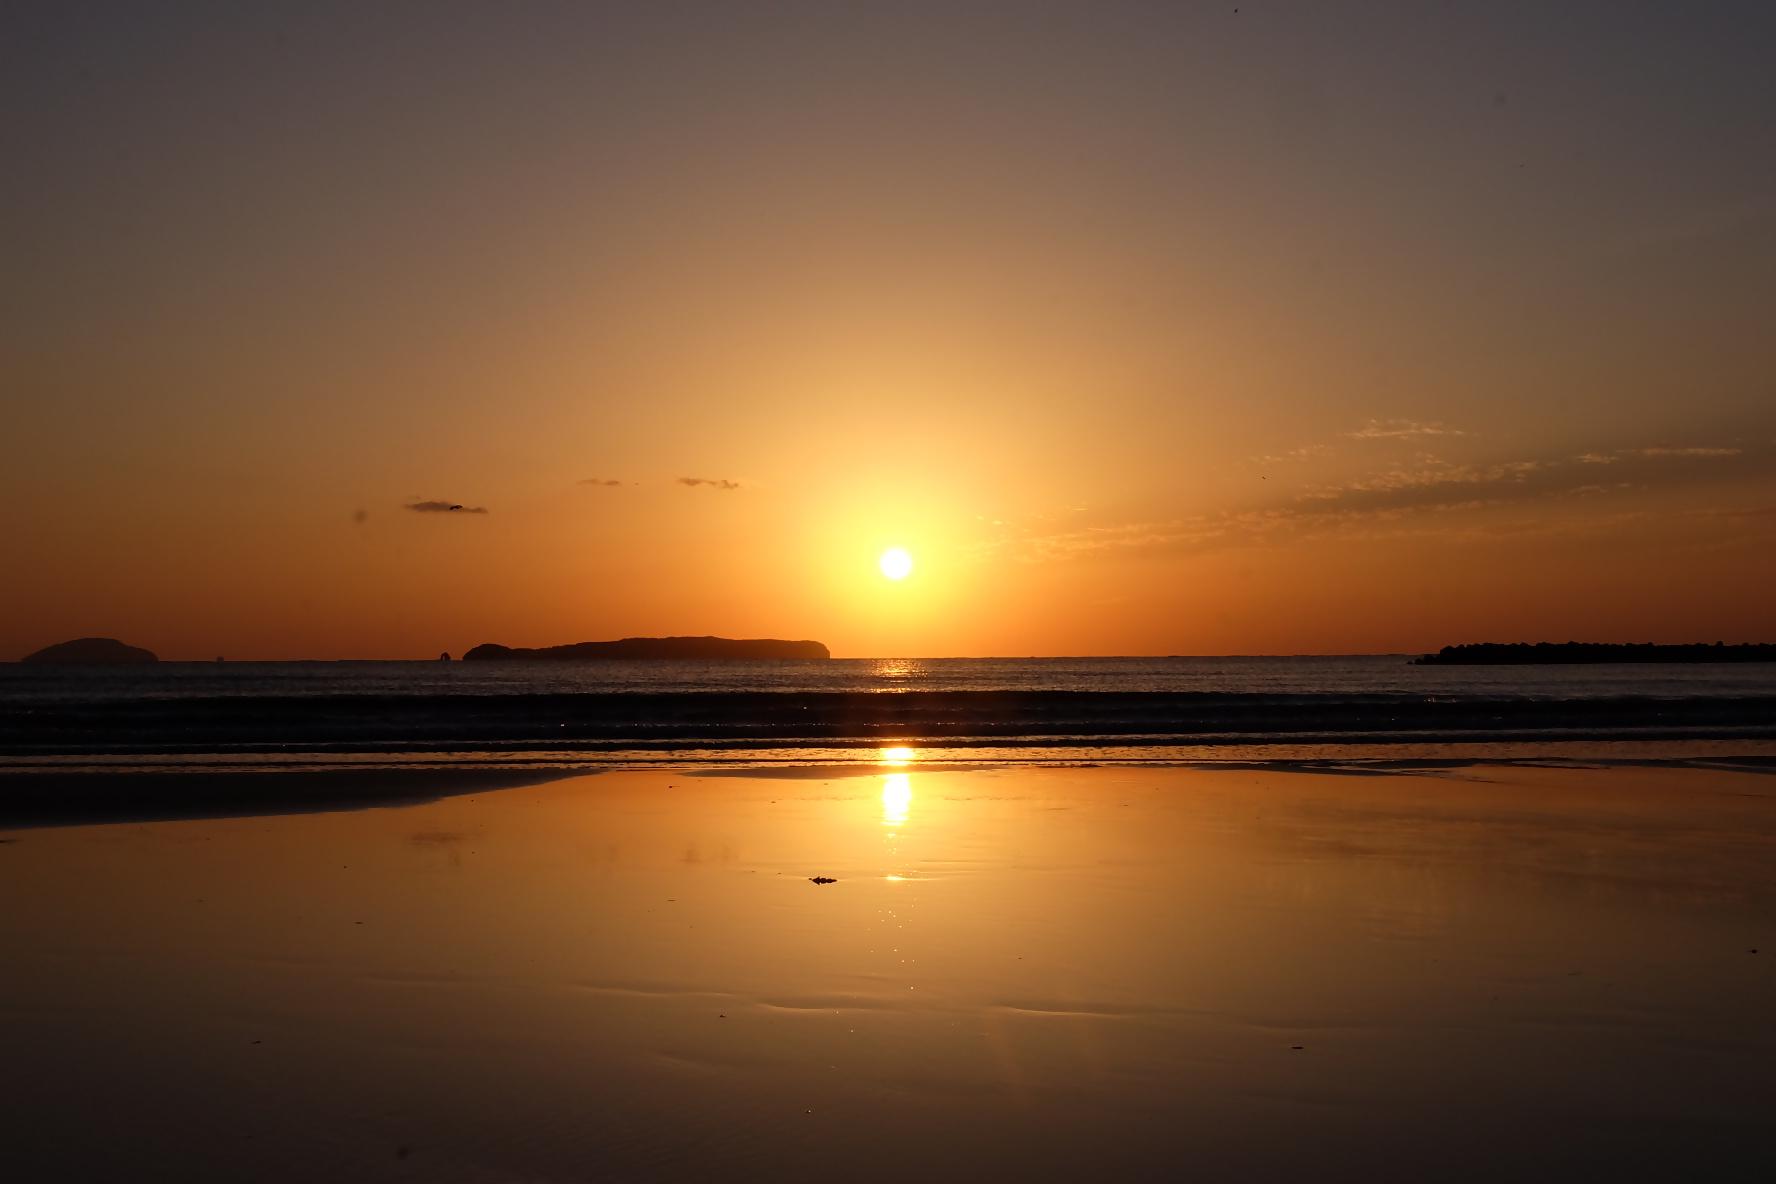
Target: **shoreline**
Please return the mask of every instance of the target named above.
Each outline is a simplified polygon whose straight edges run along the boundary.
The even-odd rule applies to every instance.
[[[448,797],[537,785],[571,776],[593,776],[599,770],[538,770],[442,769],[205,771],[190,769],[175,772],[0,774],[0,830],[191,819],[272,816],[429,804]]]
[[[941,759],[800,763],[611,764],[602,766],[496,767],[435,766],[382,768],[201,767],[17,772],[0,769],[0,831],[120,823],[275,816],[425,805],[451,797],[529,787],[574,778],[623,773],[800,781],[845,779],[908,774],[1008,773],[1022,770],[1255,772],[1363,777],[1431,776],[1482,769],[1549,769],[1575,772],[1638,769],[1709,771],[1776,776],[1776,751],[1688,755],[1444,756],[1327,756],[1224,760],[950,761]]]

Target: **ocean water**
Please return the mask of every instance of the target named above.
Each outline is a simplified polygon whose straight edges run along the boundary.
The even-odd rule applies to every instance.
[[[1776,696],[1776,664],[1620,664],[1521,666],[1414,666],[1409,655],[1090,658],[858,658],[821,661],[733,661],[439,662],[433,661],[165,662],[143,667],[59,667],[0,664],[0,704],[13,705],[174,698],[399,695],[425,696],[614,693],[1006,691],[1205,693],[1226,695],[1403,696],[1471,696],[1552,700],[1638,696],[1666,698]]]
[[[1776,744],[1776,665],[1413,666],[1406,655],[1048,659],[843,659],[820,662],[375,662],[167,663],[137,668],[0,666],[0,769],[476,764],[506,766],[696,765],[701,763],[1074,762],[1765,754]]]

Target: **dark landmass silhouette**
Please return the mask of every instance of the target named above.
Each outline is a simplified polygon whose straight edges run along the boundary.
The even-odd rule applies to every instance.
[[[156,654],[146,649],[131,646],[112,638],[89,637],[71,640],[47,646],[21,659],[25,664],[97,665],[135,665],[155,663],[159,660]]]
[[[633,637],[612,641],[586,642],[539,648],[515,648],[489,643],[476,646],[463,654],[462,661],[499,660],[823,660],[831,657],[825,644],[812,640],[791,641],[772,639],[732,639],[710,636],[695,637]]]
[[[1414,665],[1497,665],[1536,664],[1776,662],[1776,644],[1691,644],[1542,642],[1538,643],[1481,643],[1442,647],[1440,651],[1411,660]]]

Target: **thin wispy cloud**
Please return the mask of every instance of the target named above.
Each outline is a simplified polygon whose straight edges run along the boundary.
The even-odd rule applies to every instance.
[[[1543,461],[1516,461],[1482,465],[1457,464],[1426,457],[1417,467],[1391,470],[1342,484],[1310,490],[1302,496],[1306,500],[1329,500],[1347,498],[1354,494],[1383,494],[1401,491],[1430,489],[1442,486],[1486,486],[1501,483],[1523,483],[1532,474],[1549,467]]]
[[[1744,450],[1738,447],[1694,446],[1677,447],[1669,446],[1652,446],[1648,447],[1618,450],[1606,453],[1592,452],[1583,453],[1573,458],[1577,463],[1593,465],[1606,465],[1630,458],[1651,458],[1709,459],[1741,456]]]
[[[1742,455],[1743,450],[1736,447],[1676,447],[1658,446],[1626,451],[1617,455],[1650,457],[1716,458]]]
[[[1397,439],[1420,437],[1464,436],[1467,432],[1434,422],[1421,422],[1405,419],[1371,419],[1361,428],[1345,434],[1348,438],[1366,440]]]
[[[1517,503],[1570,496],[1581,488],[1593,494],[1635,488],[1674,488],[1704,480],[1717,471],[1710,462],[1729,462],[1744,455],[1743,448],[1652,446],[1582,454],[1568,459],[1528,459],[1466,464],[1425,457],[1416,464],[1304,491],[1296,500],[1298,504],[1331,503],[1344,508],[1376,510],[1390,509],[1417,510],[1439,509],[1478,498]],[[1619,479],[1608,486],[1597,483],[1597,465],[1610,465]]]
[[[435,500],[424,500],[406,504],[406,509],[422,513],[488,514],[486,507],[469,506],[459,503]]]
[[[1330,452],[1330,445],[1323,443],[1317,443],[1296,448],[1277,454],[1267,454],[1252,458],[1260,463],[1271,464],[1303,460]]]
[[[618,487],[626,484],[618,479],[592,477],[580,480],[577,484],[584,486],[599,487]]]
[[[1336,440],[1381,441],[1412,440],[1439,437],[1462,437],[1468,435],[1466,431],[1448,426],[1439,422],[1423,422],[1405,419],[1384,419],[1372,418],[1358,429],[1341,433]],[[1304,445],[1281,452],[1256,456],[1251,459],[1262,464],[1276,464],[1301,461],[1326,455],[1334,451],[1334,442],[1321,441]]]
[[[1362,540],[1424,536],[1445,539],[1580,533],[1615,522],[1654,520],[1662,511],[1644,506],[1570,520],[1553,509],[1558,504],[1608,505],[1614,496],[1649,496],[1707,485],[1721,473],[1720,465],[1762,463],[1763,457],[1739,448],[1654,446],[1547,459],[1538,458],[1465,464],[1422,455],[1412,464],[1306,489],[1271,504],[1152,520],[1057,529],[1052,524],[1032,522],[1026,531],[1011,531],[980,548],[980,552],[1030,562],[1071,559],[1108,553],[1189,553],[1318,537]],[[1715,516],[1728,526],[1746,514],[1763,523],[1762,513],[1726,507]],[[1616,481],[1600,484],[1595,465],[1610,464]]]
[[[742,488],[742,483],[736,480],[681,476],[676,479],[677,483],[689,487],[707,487],[727,491],[736,490]]]

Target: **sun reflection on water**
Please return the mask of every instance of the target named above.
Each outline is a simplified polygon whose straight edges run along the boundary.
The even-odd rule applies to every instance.
[[[883,659],[877,661],[872,672],[875,679],[881,682],[896,683],[922,678],[926,673],[924,664],[916,660],[902,659]]]
[[[906,746],[884,747],[880,752],[879,763],[886,766],[901,767],[914,763],[916,757],[914,748]]]

